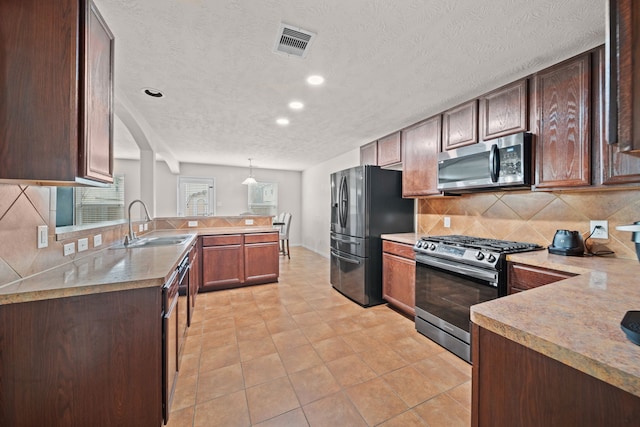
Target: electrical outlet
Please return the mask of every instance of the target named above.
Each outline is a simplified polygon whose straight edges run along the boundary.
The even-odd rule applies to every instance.
[[[245,219],[245,225],[252,225],[254,224],[254,220],[252,219]]]
[[[38,249],[47,247],[48,245],[48,227],[47,225],[37,226],[37,247]]]
[[[451,224],[450,217],[444,217],[443,221],[444,223],[444,227],[446,228],[450,228],[451,226]]]
[[[144,223],[144,231],[148,231],[148,223]]]
[[[143,224],[139,224],[138,226],[138,230],[139,232],[143,232],[144,230],[144,226]]]
[[[88,238],[82,238],[78,240],[78,252],[80,252],[88,250]]]
[[[67,256],[75,253],[75,242],[71,242],[71,243],[66,244],[63,246],[64,250],[64,256]]]
[[[188,227],[197,227],[198,225],[198,221],[188,221]]]
[[[100,234],[96,234],[98,235],[94,235],[93,240],[93,246],[94,248],[99,246],[102,245],[102,235]]]
[[[594,221],[593,219],[590,223],[590,229],[591,239],[608,239],[608,220]],[[595,228],[599,226],[599,228]]]

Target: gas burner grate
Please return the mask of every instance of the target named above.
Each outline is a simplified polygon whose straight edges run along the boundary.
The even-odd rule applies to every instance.
[[[482,249],[502,253],[513,253],[540,250],[545,248],[534,243],[510,241],[504,240],[484,238],[472,236],[456,235],[447,235],[443,236],[425,236],[421,240],[472,249]]]

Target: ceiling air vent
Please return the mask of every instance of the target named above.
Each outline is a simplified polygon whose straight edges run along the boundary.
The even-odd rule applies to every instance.
[[[316,34],[314,33],[300,28],[285,24],[281,24],[275,46],[274,47],[274,52],[306,58],[307,53],[313,39]]]

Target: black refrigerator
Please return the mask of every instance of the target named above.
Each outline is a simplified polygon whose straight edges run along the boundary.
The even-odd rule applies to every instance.
[[[391,233],[414,232],[414,199],[402,199],[402,176],[400,171],[383,169],[377,166],[366,165],[355,167],[331,174],[330,282],[334,288],[352,300],[365,307],[383,303],[382,292],[382,247],[381,234]]]

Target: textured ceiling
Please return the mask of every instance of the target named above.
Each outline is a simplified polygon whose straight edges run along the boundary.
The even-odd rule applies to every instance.
[[[119,101],[116,111],[126,105],[132,118],[151,129],[150,144],[176,161],[247,166],[249,156],[257,168],[302,170],[500,86],[605,42],[605,0],[347,0],[95,0],[116,38],[116,96]],[[317,33],[305,60],[272,52],[281,21]],[[121,120],[116,121],[116,157],[137,157],[132,140]],[[327,79],[321,88],[306,85],[306,76],[318,73]],[[141,93],[146,86],[163,90],[165,98],[152,98]],[[306,103],[303,111],[292,112],[286,104],[295,99]],[[275,125],[275,118],[286,115],[291,120],[288,128]]]

